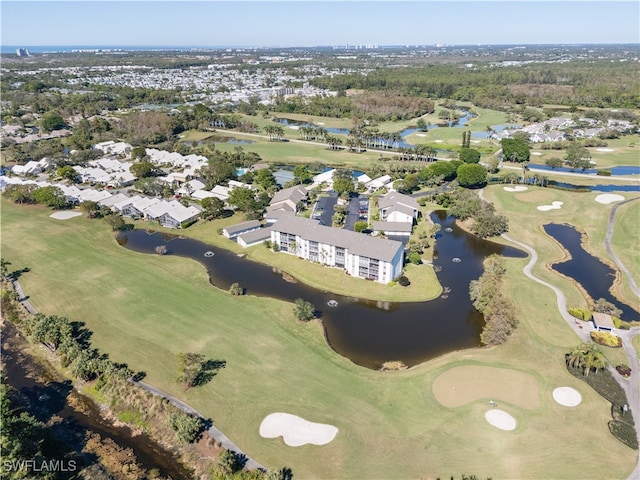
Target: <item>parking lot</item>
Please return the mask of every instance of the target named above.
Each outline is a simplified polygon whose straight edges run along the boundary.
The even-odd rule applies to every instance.
[[[368,216],[369,202],[368,197],[361,195],[356,195],[351,198],[347,206],[347,214],[344,228],[353,231],[355,223],[359,221],[368,221]]]
[[[311,215],[311,219],[319,220],[323,224],[327,226],[332,226],[332,218],[334,214],[334,207],[337,203],[338,195],[335,193],[329,193],[328,196],[320,196],[317,200]]]

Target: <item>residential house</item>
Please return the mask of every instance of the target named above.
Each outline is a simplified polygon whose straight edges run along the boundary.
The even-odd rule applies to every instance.
[[[184,207],[183,205],[179,205],[161,215],[158,220],[162,226],[173,228],[182,228],[185,224],[189,224],[197,219],[201,212],[195,206]]]
[[[405,222],[413,224],[414,220],[417,220],[419,212],[419,205],[415,199],[407,195],[396,192],[390,192],[380,199],[378,203],[380,214],[380,219],[384,221],[393,222]]]
[[[366,183],[365,186],[370,193],[380,189],[386,186],[391,183],[392,179],[389,175],[383,175]]]

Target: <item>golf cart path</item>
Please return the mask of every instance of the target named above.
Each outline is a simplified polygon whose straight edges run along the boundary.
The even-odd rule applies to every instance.
[[[241,449],[217,428],[212,425],[207,429],[206,433],[223,447],[227,450],[233,451],[246,459],[245,468],[250,470],[257,469],[267,470],[266,468],[254,460],[244,454]],[[143,381],[131,381],[136,385],[152,394],[167,399],[173,405],[188,414],[207,420],[202,414],[192,407],[178,398],[163,391]]]
[[[220,444],[224,449],[233,451],[246,459],[245,468],[250,470],[257,469],[267,470],[264,466],[247,456],[225,435],[215,426],[211,425],[206,432],[212,438]],[[139,381],[132,381],[132,383],[154,395],[167,399],[170,403],[186,413],[197,416],[205,420],[208,420],[195,409],[176,397],[169,394],[145,382]],[[36,314],[37,310],[29,303],[28,297],[26,297],[18,280],[13,280],[14,287],[19,299],[25,309],[31,314]]]
[[[635,295],[640,296],[640,290],[634,280],[630,272],[613,251],[610,244],[614,228],[614,219],[618,207],[627,203],[640,199],[640,197],[636,197],[617,203],[612,209],[609,216],[607,231],[605,239],[605,249],[615,263],[626,276],[629,282],[631,288]]]
[[[618,374],[614,367],[609,364],[608,369],[614,378],[625,391],[635,424],[636,436],[640,442],[640,362],[631,341],[633,337],[640,334],[640,327],[635,327],[630,330],[622,330],[616,329],[616,334],[621,337],[628,364],[632,370],[631,376],[627,379]],[[566,297],[560,289],[536,276],[531,272],[538,259],[537,252],[530,246],[514,239],[505,234],[501,234],[504,239],[522,248],[530,254],[530,260],[523,269],[523,273],[530,279],[551,289],[556,295],[558,310],[571,329],[575,332],[582,342],[591,342],[590,333],[593,329],[593,323],[579,321],[568,313],[566,303]],[[627,480],[640,480],[640,455],[634,468]],[[613,229],[613,216],[610,216],[609,222],[611,233]],[[479,191],[479,197],[484,200],[483,189]]]

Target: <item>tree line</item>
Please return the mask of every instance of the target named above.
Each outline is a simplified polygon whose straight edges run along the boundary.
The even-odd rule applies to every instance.
[[[485,261],[483,274],[476,280],[470,281],[469,294],[475,308],[484,315],[485,323],[480,338],[482,343],[486,345],[498,345],[504,343],[518,324],[515,305],[506,297],[500,291],[506,269],[505,259],[495,254],[488,257]]]

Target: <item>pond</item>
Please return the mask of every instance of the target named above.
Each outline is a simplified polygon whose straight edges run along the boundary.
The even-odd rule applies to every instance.
[[[215,143],[223,143],[244,145],[245,144],[252,144],[256,142],[252,140],[240,139],[232,136],[220,135],[213,135],[202,140],[194,142],[190,141],[183,142],[183,144],[192,147],[196,145],[203,145]]]
[[[274,268],[247,260],[230,251],[210,246],[198,241],[139,230],[120,233],[117,238],[119,243],[130,250],[155,254],[155,246],[166,245],[170,254],[192,258],[203,264],[208,272],[211,283],[225,291],[236,281],[251,295],[265,296],[291,301],[300,298],[310,301],[320,312],[328,343],[338,353],[367,368],[377,369],[388,360],[400,360],[410,367],[451,351],[480,346],[479,337],[483,324],[482,315],[472,306],[468,293],[469,282],[482,274],[482,262],[485,257],[494,253],[506,256],[523,258],[527,255],[519,250],[479,239],[458,228],[453,219],[442,212],[432,213],[432,219],[442,227],[438,235],[434,262],[439,280],[448,292],[430,302],[400,303],[363,300],[351,297],[346,292],[342,295],[319,291],[303,284],[286,282]],[[203,255],[207,251],[213,251],[215,256],[207,258]],[[338,302],[335,306],[329,308],[328,301]],[[452,258],[459,258],[460,262],[453,262]]]
[[[597,174],[598,170],[594,168],[582,170],[578,169],[572,169],[568,167],[560,167],[552,168],[547,165],[528,163],[527,165],[529,169],[563,172],[572,172],[593,175]],[[640,167],[632,166],[616,166],[609,168],[605,168],[599,169],[610,171],[612,175],[631,175],[640,174]]]
[[[566,249],[571,254],[571,259],[561,263],[557,263],[552,266],[553,270],[573,279],[582,286],[587,293],[594,301],[600,298],[612,303],[623,311],[619,318],[626,321],[640,320],[640,313],[611,294],[610,289],[615,278],[615,271],[596,257],[585,251],[581,241],[583,235],[572,226],[567,224],[551,224],[544,225],[544,231]]]
[[[640,192],[640,185],[617,185],[613,184],[607,185],[602,184],[594,185],[578,185],[550,180],[547,186],[570,190],[590,191],[599,192],[613,192],[617,191],[624,192]]]
[[[321,124],[317,124],[281,117],[273,118],[273,121],[285,125],[299,128],[303,126],[310,127],[322,128],[328,132],[333,134],[350,135],[350,129],[344,128],[338,128],[326,127]],[[415,145],[407,143],[404,139],[407,136],[420,131],[418,128],[413,127],[406,128],[398,132],[402,140],[393,143],[390,141],[385,142],[383,138],[379,138],[380,142],[388,144],[386,148],[404,148],[408,149],[416,147]],[[445,122],[444,125],[453,128],[459,128],[464,127],[469,120],[475,116],[475,115],[467,111],[463,111],[463,116],[454,122]],[[426,130],[439,128],[439,125],[429,125]]]

